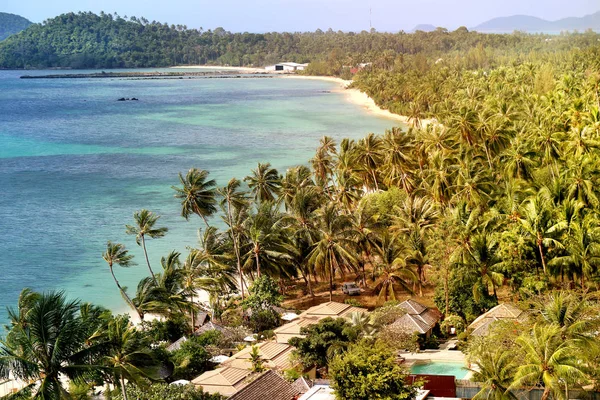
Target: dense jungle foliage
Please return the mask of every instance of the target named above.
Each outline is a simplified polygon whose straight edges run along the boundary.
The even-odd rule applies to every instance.
[[[569,36],[527,35],[493,35],[468,32],[464,27],[452,32],[442,29],[432,32],[418,32],[414,34],[366,32],[354,33],[335,32],[331,30],[302,33],[231,33],[219,27],[213,30],[191,29],[184,25],[170,25],[141,18],[121,16],[114,14],[81,12],[64,14],[37,24],[0,44],[0,68],[41,68],[60,67],[83,68],[161,67],[185,64],[210,64],[240,66],[262,66],[283,61],[308,62],[327,62],[327,69],[320,74],[340,74],[342,67],[371,61],[384,52],[391,54],[424,54],[437,57],[443,54],[463,55],[478,47],[492,48],[502,53],[513,54],[517,51],[561,51],[575,46],[583,48],[596,43],[599,35],[592,34]]]

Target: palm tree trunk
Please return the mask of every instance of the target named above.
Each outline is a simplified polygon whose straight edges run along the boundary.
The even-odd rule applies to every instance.
[[[231,200],[228,195],[227,202],[227,210],[230,230],[230,234],[233,244],[236,257],[237,266],[240,277],[240,283],[241,295],[243,301],[245,297],[243,281],[243,272],[242,270],[241,259],[238,242],[238,238],[233,229],[233,219],[231,211]]]
[[[373,177],[376,191],[379,191],[379,189],[376,176],[375,171],[373,168],[372,173]]]
[[[109,264],[109,268],[113,278],[122,295],[125,299],[129,306],[135,310],[138,315],[141,321],[145,320],[144,319],[142,312],[141,314],[140,312],[127,294],[123,289],[115,276],[112,264]]]
[[[261,275],[260,267],[260,263],[259,259],[258,252],[255,251],[255,259],[257,267],[257,276],[260,277]]]
[[[120,379],[121,387],[123,398],[124,400],[128,400],[125,384],[125,381],[123,376],[121,373]]]
[[[141,238],[142,246],[147,264],[148,267],[152,277],[155,283],[157,284],[157,281],[152,269],[151,268],[147,251],[145,244],[145,236],[141,234]]]
[[[193,306],[192,306],[190,311],[191,317],[191,334],[193,335],[195,331],[195,315],[196,313]]]
[[[549,398],[550,394],[550,389],[546,387],[545,389],[544,387],[544,391],[542,395],[541,400],[547,400]]]
[[[544,275],[547,275],[546,264],[545,257],[543,251],[542,244],[541,240],[538,239],[538,248],[540,255],[543,268]]]

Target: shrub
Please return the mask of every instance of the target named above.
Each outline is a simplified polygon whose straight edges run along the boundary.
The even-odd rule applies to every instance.
[[[380,399],[413,399],[416,392],[415,387],[406,383],[408,372],[396,363],[395,355],[381,343],[374,344],[370,341],[364,341],[352,347],[345,353],[334,358],[331,363],[330,370],[331,385],[335,392],[336,398],[340,400],[345,399],[361,400]]]
[[[192,385],[178,385],[154,384],[148,387],[142,388],[132,385],[127,386],[127,394],[129,399],[144,400],[168,400],[172,399],[183,400],[223,400],[226,398],[218,394],[211,394],[204,392]],[[123,400],[122,394],[118,394],[113,397],[116,400]]]

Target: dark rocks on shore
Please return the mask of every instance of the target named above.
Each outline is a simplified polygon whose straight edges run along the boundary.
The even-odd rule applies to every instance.
[[[139,99],[134,97],[132,98],[120,98],[116,100],[118,101],[139,101]]]

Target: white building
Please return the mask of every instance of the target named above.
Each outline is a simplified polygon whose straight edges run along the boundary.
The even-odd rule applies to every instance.
[[[308,65],[306,62],[306,64],[302,64],[291,62],[282,62],[284,63],[279,63],[274,65],[265,67],[266,72],[267,71],[284,72],[292,72],[304,70]]]

